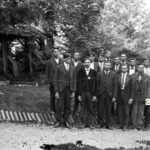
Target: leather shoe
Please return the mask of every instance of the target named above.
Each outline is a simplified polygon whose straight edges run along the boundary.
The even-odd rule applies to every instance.
[[[107,124],[106,129],[113,130],[114,130],[114,128],[110,126],[108,126]]]
[[[56,128],[61,127],[61,125],[58,121],[54,126]]]
[[[70,129],[71,129],[71,127],[67,122],[63,124],[63,127]]]

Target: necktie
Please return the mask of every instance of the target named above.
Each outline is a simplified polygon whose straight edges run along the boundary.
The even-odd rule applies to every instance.
[[[121,88],[124,89],[124,84],[125,82],[124,78],[125,80],[125,76],[126,75],[122,74],[121,84]]]

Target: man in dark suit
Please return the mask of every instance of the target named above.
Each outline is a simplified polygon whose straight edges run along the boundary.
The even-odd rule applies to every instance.
[[[121,73],[121,65],[119,57],[115,57],[114,60],[113,66],[112,66],[111,70],[115,72],[117,74]]]
[[[120,57],[121,63],[121,65],[123,65],[127,64],[128,66],[127,55],[125,53],[121,53]]]
[[[71,64],[71,65],[75,67],[76,75],[76,88],[77,86],[75,94],[74,110],[74,112],[73,110],[74,114],[78,115],[79,100],[78,99],[79,87],[78,89],[79,85],[79,82],[77,76],[78,76],[78,72],[80,71],[83,66],[83,65],[80,60],[81,56],[80,58],[80,53],[79,52],[75,52],[73,56],[73,58]]]
[[[97,80],[97,87],[98,103],[98,120],[101,126],[106,126],[106,128],[111,129],[112,129],[111,116],[112,101],[113,101],[117,100],[114,98],[115,79],[115,74],[114,72],[110,70],[111,66],[111,63],[108,61],[107,60],[104,64],[104,70],[103,72],[99,72]]]
[[[97,62],[95,62],[95,53],[94,52],[90,52],[89,59],[91,61],[90,68],[93,69],[98,73],[100,70],[99,66]]]
[[[90,66],[90,68],[95,70],[97,74],[99,74],[97,73],[101,70],[100,69],[98,62],[95,62],[95,53],[94,52],[90,52],[89,60],[91,61]],[[97,102],[95,101],[93,101],[93,110],[95,117],[97,114]]]
[[[132,75],[136,73],[137,72],[136,59],[137,58],[130,58],[130,63],[129,61],[128,69],[129,75]]]
[[[58,56],[59,56],[59,51],[56,47],[53,51],[53,55],[51,59],[47,62],[46,67],[46,76],[49,83],[50,97],[50,107],[51,113],[52,115],[55,111],[55,98],[54,83],[54,76],[56,69],[57,66],[62,63],[62,59],[61,61]]]
[[[78,75],[79,85],[79,94],[78,98],[80,102],[81,100],[82,108],[81,107],[82,111],[81,110],[82,114],[81,115],[83,119],[84,125],[84,127],[91,127],[91,123],[90,125],[92,114],[93,116],[93,105],[92,107],[93,101],[96,101],[96,82],[97,78],[96,75],[96,71],[90,68],[90,63],[91,63],[89,59],[90,58],[86,58],[84,61],[84,67],[80,70]]]
[[[144,61],[144,73],[148,75],[150,78],[150,62],[149,58],[146,58]]]
[[[139,130],[143,128],[144,122],[143,124],[144,114],[145,100],[150,97],[149,93],[150,87],[150,81],[149,77],[145,74],[144,73],[144,66],[143,64],[139,64],[138,67],[138,71],[137,73],[133,75],[134,85],[133,84],[134,90],[134,98],[132,102],[133,104],[132,115],[132,119],[133,127],[138,129]]]
[[[118,74],[116,78],[115,87],[115,94],[114,96],[117,100],[118,107],[118,111],[120,127],[121,129],[126,130],[129,124],[129,120],[130,106],[130,101],[134,100],[133,99],[133,95],[134,97],[133,92],[134,94],[133,88],[133,84],[131,76],[127,73],[128,69],[127,65],[122,65],[121,68],[121,74]]]
[[[56,118],[58,122],[57,121],[56,127],[62,126],[68,127],[67,121],[70,114],[71,98],[74,98],[76,89],[76,79],[75,68],[70,64],[71,62],[71,55],[67,53],[65,53],[64,56],[64,63],[59,65],[56,69],[56,70],[54,78],[54,87],[56,94],[55,92],[55,97],[57,100],[56,114]]]

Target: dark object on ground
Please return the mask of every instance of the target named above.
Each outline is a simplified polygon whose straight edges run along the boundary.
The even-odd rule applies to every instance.
[[[101,150],[93,146],[85,145],[82,144],[82,140],[81,142],[80,140],[76,142],[77,145],[77,142],[79,146],[79,144],[84,146],[81,147],[71,143],[65,144],[54,145],[52,144],[44,144],[41,146],[40,147],[41,149],[48,150]]]

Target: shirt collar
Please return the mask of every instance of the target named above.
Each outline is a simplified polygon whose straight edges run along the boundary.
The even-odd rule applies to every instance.
[[[128,72],[124,73],[125,74],[121,73],[121,75],[125,75],[126,77],[127,73]]]
[[[90,71],[90,68],[86,68],[85,66],[85,70],[88,71]]]

